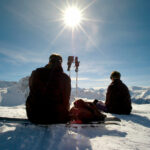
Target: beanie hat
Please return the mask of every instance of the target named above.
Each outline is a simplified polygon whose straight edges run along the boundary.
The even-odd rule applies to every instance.
[[[61,55],[57,54],[53,54],[51,55],[50,55],[49,59],[49,63],[61,62],[60,63],[62,62],[62,58]]]
[[[121,75],[118,71],[113,71],[110,76],[110,79],[120,79]]]

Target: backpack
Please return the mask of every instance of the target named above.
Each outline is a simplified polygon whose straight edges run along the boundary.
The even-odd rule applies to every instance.
[[[70,119],[70,121],[76,121],[74,120],[78,121],[76,120],[80,121],[79,120],[83,123],[87,123],[93,121],[103,121],[105,119],[106,115],[102,114],[97,108],[95,104],[92,102],[86,102],[81,99],[79,99],[75,101],[74,104],[74,105],[71,109],[69,113]]]

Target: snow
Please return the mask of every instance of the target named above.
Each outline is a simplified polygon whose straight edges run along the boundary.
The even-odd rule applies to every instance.
[[[130,87],[130,92],[132,96],[133,110],[131,115],[123,115],[105,114],[108,116],[114,116],[119,117],[122,121],[117,125],[107,125],[101,124],[94,127],[77,125],[68,126],[64,124],[59,124],[49,125],[48,127],[32,125],[27,126],[15,123],[8,123],[0,122],[0,150],[9,150],[13,149],[18,150],[53,150],[97,150],[101,149],[106,150],[144,150],[149,150],[150,144],[150,94],[150,88],[140,87]],[[26,113],[24,104],[27,96],[29,92],[28,85],[28,77],[22,79],[17,83],[13,85],[0,88],[0,116],[11,117],[15,117],[26,118]],[[96,98],[98,99],[105,100],[106,89],[101,89],[97,90],[91,89],[78,89],[78,96],[90,101]],[[75,88],[72,91],[71,101],[73,101],[75,93]]]
[[[3,106],[14,106],[24,104],[29,92],[28,81],[29,77],[24,77],[26,78],[23,78],[17,83],[12,86],[9,86],[8,88],[8,86],[4,88],[0,88],[0,103],[1,101],[0,105]]]

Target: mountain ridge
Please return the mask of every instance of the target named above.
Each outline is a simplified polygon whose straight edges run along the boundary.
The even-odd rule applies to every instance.
[[[0,87],[0,105],[3,106],[14,106],[18,105],[25,104],[25,102],[29,93],[29,88],[28,84],[29,76],[28,76],[21,79],[17,82],[1,81],[0,80],[0,85],[1,83],[5,83],[6,84],[2,84],[3,85],[1,89]],[[145,87],[131,86],[133,87],[129,87],[129,90],[131,95],[131,99],[132,99],[134,103],[141,104],[150,103],[150,87]],[[102,88],[98,89],[94,89],[92,88],[88,89],[84,88],[78,88],[78,93],[77,97],[79,98],[88,99],[92,99],[92,100],[96,99],[104,101],[106,96],[106,93],[107,89]],[[72,88],[71,97],[70,101],[73,102],[76,97],[76,88]],[[1,85],[0,86],[1,88]]]

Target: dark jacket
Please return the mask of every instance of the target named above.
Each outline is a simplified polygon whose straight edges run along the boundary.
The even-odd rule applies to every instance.
[[[106,102],[105,102],[108,112],[112,113],[121,114],[130,114],[131,110],[132,110],[131,101],[131,100],[128,88],[127,87],[123,82],[122,84],[122,81],[118,79],[117,79],[113,81],[109,86],[107,90],[106,97]]]
[[[46,67],[35,69],[37,70],[33,71],[29,79],[29,84],[30,92],[26,102],[26,110],[28,118],[31,122],[39,124],[43,124],[60,123],[67,122],[69,113],[69,108],[70,104],[69,103],[71,88],[71,82],[69,76],[64,73],[63,74],[63,70],[54,70],[50,69],[47,64],[47,66]]]

